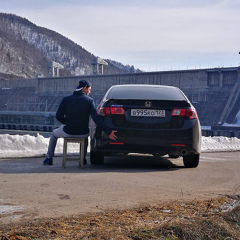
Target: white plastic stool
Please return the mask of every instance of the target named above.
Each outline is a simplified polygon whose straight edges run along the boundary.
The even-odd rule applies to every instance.
[[[83,168],[84,162],[84,148],[85,138],[64,138],[63,153],[63,158],[62,167],[65,168],[66,166],[66,161],[73,160],[78,160],[79,162],[79,167]],[[70,143],[79,143],[79,154],[78,158],[68,157],[67,154],[67,144]]]

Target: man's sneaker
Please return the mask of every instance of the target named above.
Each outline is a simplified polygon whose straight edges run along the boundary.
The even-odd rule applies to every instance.
[[[47,158],[43,161],[43,165],[53,165],[53,161],[52,158]]]

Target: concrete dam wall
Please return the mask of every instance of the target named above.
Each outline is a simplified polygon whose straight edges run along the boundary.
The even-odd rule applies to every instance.
[[[80,80],[85,79],[92,83],[92,91],[90,96],[94,99],[97,105],[105,93],[112,85],[123,84],[150,84],[175,86],[179,88],[186,94],[197,110],[200,119],[201,125],[212,126],[226,122],[233,123],[234,119],[240,108],[240,67],[233,67],[229,68],[200,69],[192,70],[167,71],[157,72],[151,72],[130,74],[114,75],[85,75],[70,77],[36,78],[37,79],[0,80],[0,108],[1,116],[0,123],[17,121],[7,119],[6,115],[13,113],[19,116],[25,114],[52,116],[56,111],[59,104],[63,97],[72,93]],[[45,118],[43,125],[48,123]]]

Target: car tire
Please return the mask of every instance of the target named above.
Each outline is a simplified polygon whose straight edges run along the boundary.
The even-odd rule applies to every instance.
[[[187,155],[183,156],[183,162],[185,167],[188,168],[195,168],[197,167],[199,163],[200,156],[199,154],[195,154],[193,155]]]
[[[100,152],[95,151],[91,151],[90,154],[90,160],[91,164],[103,164],[104,162],[104,154]]]

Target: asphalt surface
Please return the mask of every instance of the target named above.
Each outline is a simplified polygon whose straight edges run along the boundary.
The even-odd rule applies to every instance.
[[[240,152],[232,152],[202,153],[199,166],[190,170],[183,167],[182,158],[176,159],[170,159],[166,157],[156,158],[149,155],[136,155],[116,157],[106,157],[105,165],[91,165],[87,156],[88,164],[81,169],[78,165],[78,162],[71,161],[67,162],[66,169],[62,168],[62,157],[55,157],[53,166],[43,166],[42,162],[45,158],[0,159],[0,224],[7,224],[11,222],[16,222],[32,220],[42,218],[67,216],[86,213],[103,211],[107,209],[123,209],[135,207],[147,204],[160,204],[166,202],[180,200],[208,199],[218,197],[227,194],[240,194]]]

